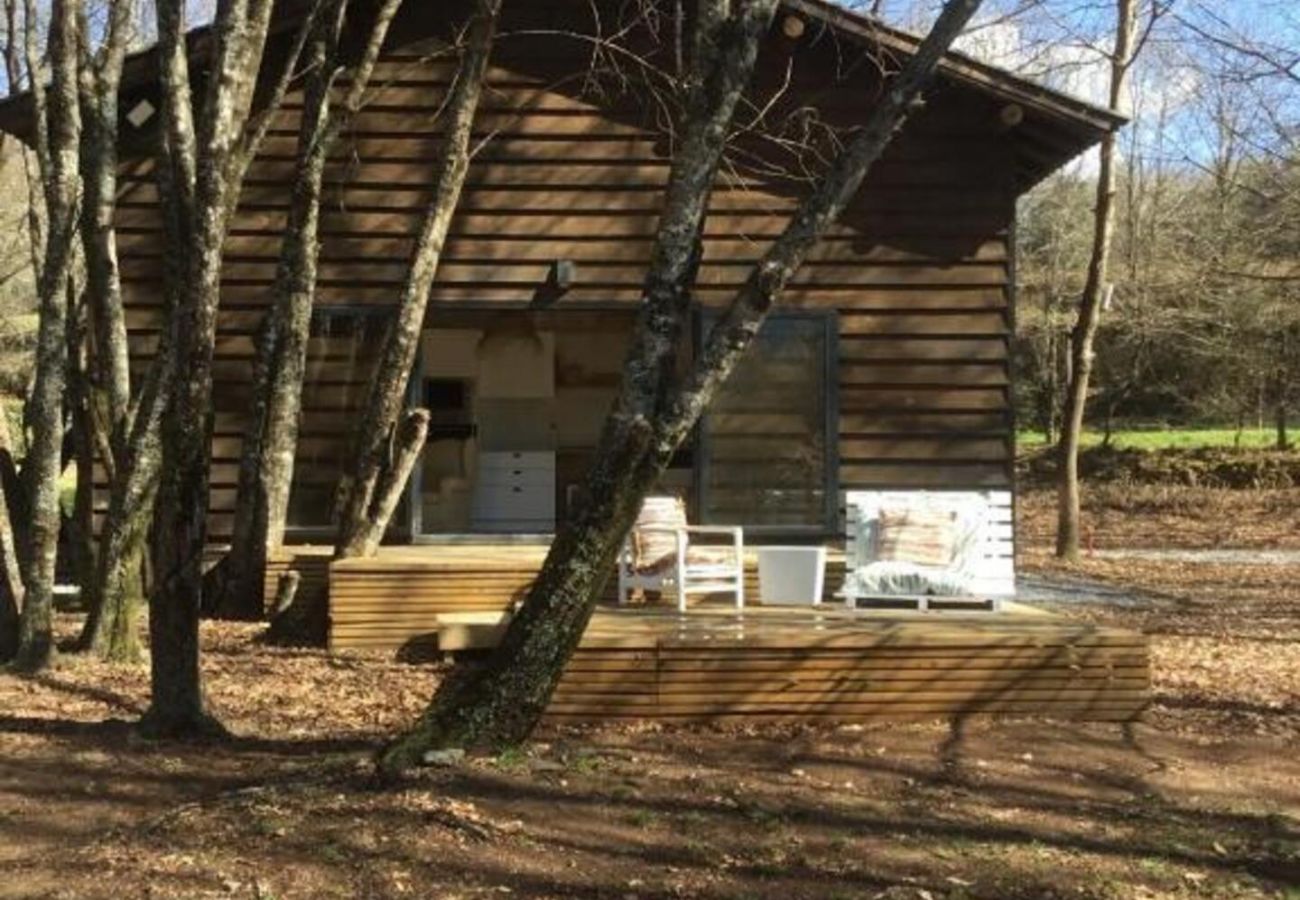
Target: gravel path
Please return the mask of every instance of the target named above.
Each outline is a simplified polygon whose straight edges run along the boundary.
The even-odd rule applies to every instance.
[[[1074,603],[1095,604],[1128,607],[1143,607],[1152,605],[1160,600],[1157,596],[1084,578],[1072,578],[1034,574],[1018,574],[1015,601],[1022,603]]]
[[[1161,596],[1088,579],[1036,574],[1020,574],[1017,578],[1016,601],[1026,603],[1080,603],[1132,607],[1148,606],[1161,602]],[[1300,566],[1300,550],[1200,549],[1171,548],[1167,549],[1111,548],[1090,551],[1088,555],[1099,558],[1210,564],[1277,566]]]
[[[1090,555],[1102,558],[1127,559],[1214,564],[1266,565],[1300,565],[1300,550],[1203,549],[1163,549],[1114,548],[1093,550]]]

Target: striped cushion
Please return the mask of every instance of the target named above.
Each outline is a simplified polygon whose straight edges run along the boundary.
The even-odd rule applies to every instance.
[[[901,509],[882,508],[879,513],[877,535],[876,559],[882,561],[897,561],[944,568],[953,564],[959,538],[956,512],[943,510]]]
[[[668,531],[643,531],[644,528],[652,526],[657,529],[671,529],[684,528],[687,524],[685,505],[680,498],[669,496],[647,497],[633,527],[632,542],[635,570],[644,574],[658,571],[672,563],[676,556],[677,547],[675,533]]]

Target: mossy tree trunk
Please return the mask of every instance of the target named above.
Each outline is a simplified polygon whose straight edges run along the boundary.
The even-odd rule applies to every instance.
[[[21,488],[14,445],[11,440],[8,417],[0,409],[0,664],[9,662],[17,651],[20,613],[25,592],[18,557],[20,540],[15,531],[15,524],[26,522],[25,501]],[[0,47],[10,92],[14,93],[23,82],[21,30],[17,0],[3,0],[3,42]],[[34,190],[39,179],[33,177],[31,152],[19,142],[16,150],[21,155],[29,194],[28,213],[28,236],[33,272],[40,272],[40,243],[43,239],[43,202]]]
[[[94,482],[96,429],[93,410],[94,388],[89,372],[88,314],[84,290],[79,290],[75,278],[70,278],[68,292],[67,351],[65,402],[73,465],[76,479],[71,514],[65,520],[65,545],[70,551],[73,573],[81,591],[82,602],[94,604],[97,587],[96,580],[94,518]]]
[[[482,92],[502,0],[475,0],[461,53],[460,65],[443,114],[446,118],[430,198],[426,207],[394,321],[389,327],[340,483],[337,508],[338,522],[335,555],[341,558],[373,555],[377,549],[424,443],[428,424],[427,410],[405,408],[406,390],[418,350],[429,294],[470,162],[472,126]]]
[[[83,188],[83,211],[79,226],[85,265],[85,298],[92,351],[86,373],[95,388],[85,393],[85,426],[97,438],[87,447],[98,454],[110,483],[110,495],[130,496],[128,485],[117,482],[135,477],[130,447],[132,412],[129,353],[114,222],[117,188],[118,98],[123,64],[131,35],[136,4],[131,0],[112,3],[99,47],[93,50],[88,33],[81,34],[79,92],[83,126],[80,149],[80,169]],[[142,588],[143,546],[139,540],[122,542],[119,532],[130,516],[108,515],[100,527],[92,565],[82,579],[82,593],[89,606],[79,645],[110,661],[136,662],[143,656],[137,621],[144,602]]]
[[[32,82],[37,154],[43,184],[46,219],[42,264],[37,281],[39,315],[34,386],[25,410],[33,438],[22,468],[23,489],[27,497],[29,527],[27,552],[20,554],[25,591],[15,665],[32,671],[49,665],[55,653],[52,625],[53,591],[60,524],[59,479],[62,468],[64,393],[66,379],[68,294],[74,260],[79,194],[77,166],[80,120],[77,99],[77,16],[71,0],[56,0],[51,4],[47,55],[51,72],[48,88],[43,86],[34,44],[35,12],[32,2],[27,5],[27,53]]]
[[[169,306],[166,364],[149,388],[151,408],[136,413],[162,425],[140,445],[149,450],[148,465],[158,464],[157,494],[150,532],[151,591],[148,603],[151,658],[151,702],[141,726],[151,733],[178,736],[213,733],[221,728],[205,709],[199,667],[199,614],[202,603],[202,557],[207,538],[208,460],[211,435],[212,370],[223,246],[247,168],[289,83],[316,12],[309,14],[264,110],[251,114],[273,4],[272,0],[230,0],[219,5],[211,30],[210,71],[197,115],[192,103],[185,35],[185,0],[158,0],[156,4],[162,115],[158,175],[165,243],[164,288]]]
[[[336,105],[331,99],[341,67],[340,43],[350,6],[347,0],[329,0],[310,35],[303,64],[307,74],[287,226],[283,234],[271,309],[259,331],[253,381],[253,405],[242,441],[231,549],[208,574],[204,601],[217,615],[245,619],[259,619],[263,613],[263,582],[268,555],[283,544],[297,447],[311,315],[316,289],[321,194],[327,160],[362,105],[391,21],[401,6],[403,0],[384,0],[374,15],[362,56],[353,68],[347,92]]]
[[[682,150],[674,163],[646,287],[646,299],[624,372],[624,384],[585,484],[587,500],[557,537],[524,604],[486,664],[447,680],[415,727],[388,746],[379,757],[380,770],[391,773],[419,763],[425,753],[435,748],[499,748],[525,740],[541,717],[571,653],[580,640],[620,546],[647,493],[760,328],[770,308],[811,249],[848,204],[906,116],[946,50],[979,5],[979,0],[949,0],[930,34],[900,74],[892,80],[867,123],[805,199],[710,332],[692,370],[680,384],[656,359],[657,340],[646,332],[666,333],[682,326],[658,322],[660,303],[653,292],[662,284],[676,284],[688,296],[694,265],[681,259],[684,237],[697,242],[703,207],[696,222],[680,200],[678,188],[717,168],[736,102],[748,82],[756,50],[773,5],[745,4],[730,13],[718,3],[715,15],[699,15],[698,27],[719,29],[695,41],[697,75],[685,119]],[[674,283],[671,271],[690,280]]]
[[[1080,298],[1077,319],[1070,335],[1070,376],[1067,382],[1060,436],[1057,444],[1058,462],[1058,522],[1055,547],[1057,558],[1076,560],[1080,552],[1080,492],[1078,459],[1093,362],[1093,347],[1108,286],[1108,277],[1114,221],[1114,204],[1116,185],[1116,135],[1109,131],[1102,139],[1099,151],[1100,164],[1096,190],[1092,246],[1084,288]],[[1137,25],[1137,0],[1115,0],[1117,19],[1115,42],[1110,61],[1109,107],[1117,111],[1122,103],[1134,54]]]

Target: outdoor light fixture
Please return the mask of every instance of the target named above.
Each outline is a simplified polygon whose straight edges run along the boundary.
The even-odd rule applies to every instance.
[[[576,280],[577,272],[576,264],[572,260],[558,259],[553,262],[548,277],[549,284],[557,290],[562,291],[569,289]]]
[[[146,99],[140,101],[127,112],[126,118],[129,123],[135,128],[139,129],[149,121],[156,111],[155,107]]]
[[[545,307],[558,302],[573,285],[577,278],[577,267],[574,261],[567,259],[557,259],[552,261],[548,268],[545,280],[537,289],[532,300],[532,305],[536,307]]]

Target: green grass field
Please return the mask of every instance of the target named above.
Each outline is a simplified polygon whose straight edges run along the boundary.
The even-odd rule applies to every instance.
[[[1115,432],[1112,437],[1112,445],[1118,449],[1190,449],[1206,447],[1235,447],[1239,433],[1233,428],[1218,429],[1123,430]],[[1272,429],[1245,429],[1240,434],[1240,447],[1269,448],[1274,446],[1276,435]],[[1020,448],[1033,448],[1042,446],[1045,442],[1044,433],[1035,431],[1020,431],[1016,437]],[[1083,440],[1084,448],[1101,444],[1102,435],[1098,432],[1085,432]]]

